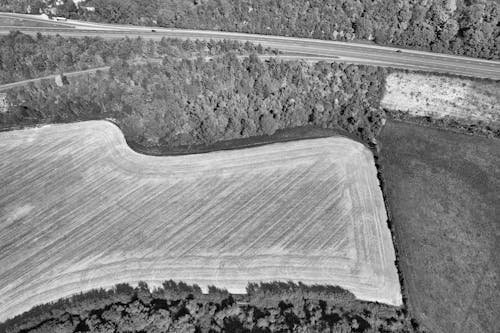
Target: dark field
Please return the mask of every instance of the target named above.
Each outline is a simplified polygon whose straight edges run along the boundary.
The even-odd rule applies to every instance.
[[[385,190],[398,245],[400,265],[404,276],[409,309],[422,325],[434,332],[500,332],[500,293],[498,284],[500,263],[500,141],[396,122],[387,122],[380,136],[381,148],[380,161],[385,181]]]

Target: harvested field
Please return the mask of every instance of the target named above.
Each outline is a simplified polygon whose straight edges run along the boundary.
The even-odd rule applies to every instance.
[[[385,182],[386,192],[399,251],[399,265],[403,273],[411,313],[431,332],[448,332],[467,333],[500,332],[500,321],[498,316],[500,309],[499,270],[500,264],[500,141],[396,122],[388,121],[382,132],[379,141],[382,145],[380,161]]]
[[[500,124],[500,82],[475,81],[475,80],[423,74],[395,72],[387,76],[386,92],[380,104],[384,109],[406,112],[414,116],[429,116],[435,118],[451,117],[451,118]]]
[[[261,147],[194,155],[163,157],[146,156],[133,152],[126,144],[120,129],[107,121],[93,121],[0,133],[1,173],[0,200],[0,295],[0,321],[40,303],[54,300],[83,290],[142,280],[152,284],[168,279],[227,288],[232,293],[243,293],[248,281],[292,280],[312,284],[334,284],[348,289],[361,299],[401,305],[401,298],[392,240],[386,224],[386,213],[371,152],[360,143],[341,137],[315,139],[273,144]]]

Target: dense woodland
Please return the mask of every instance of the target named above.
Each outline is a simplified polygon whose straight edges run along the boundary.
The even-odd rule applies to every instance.
[[[106,40],[99,38],[70,38],[38,34],[34,37],[18,32],[12,32],[8,35],[0,37],[0,84],[35,78],[60,72],[74,71],[110,65],[118,61],[127,61],[133,63],[143,63],[147,61],[161,60],[164,56],[173,57],[208,57],[220,55],[230,51],[238,55],[247,55],[251,53],[264,54],[277,53],[277,51],[250,43],[241,43],[233,41],[185,41],[177,39],[164,39],[160,41],[144,40],[140,38],[132,39],[127,38]]]
[[[410,319],[404,309],[356,300],[352,294],[338,287],[326,286],[307,286],[302,284],[284,283],[249,284],[246,295],[233,295],[211,286],[208,294],[202,294],[199,287],[165,280],[162,287],[151,289],[142,281],[135,289],[126,284],[120,284],[110,290],[94,290],[52,303],[37,306],[28,312],[0,324],[0,332],[13,333],[31,333],[112,332],[256,332],[421,332],[417,323]]]
[[[75,5],[72,0],[63,0],[61,5],[55,6],[55,0],[0,0],[0,10],[36,13],[45,12],[72,18],[103,22],[159,26],[166,27],[191,28],[271,34],[338,40],[366,39],[373,40],[377,43],[477,57],[499,59],[500,55],[500,2],[496,0],[316,0],[309,1],[295,0],[284,1],[267,0],[88,0]],[[96,10],[87,11],[88,6]]]
[[[164,40],[158,43],[127,39],[112,42],[118,51],[127,51],[126,55],[117,60],[111,55],[104,58],[114,58],[109,72],[100,72],[70,78],[67,85],[58,86],[54,80],[44,80],[6,91],[7,106],[0,114],[0,124],[4,127],[41,123],[67,122],[79,120],[113,118],[124,132],[127,140],[146,146],[171,146],[213,143],[217,141],[274,133],[278,129],[314,125],[326,128],[340,127],[368,142],[373,141],[381,127],[383,112],[378,105],[385,88],[386,69],[360,65],[290,62],[276,60],[262,61],[255,52],[242,57],[229,49],[253,51],[251,46],[228,42],[217,42],[210,45],[215,56],[208,59],[199,56],[195,58],[183,56],[184,49],[205,49],[207,45],[190,41]],[[124,61],[150,48],[154,50],[163,47],[180,56],[163,56],[162,62]],[[36,43],[52,45],[61,37],[43,37]],[[31,37],[13,33],[10,38],[23,40]],[[99,40],[89,40],[91,48],[98,44]],[[63,47],[53,53],[65,54]],[[153,57],[166,53],[154,51]],[[26,78],[34,74],[27,71]],[[48,50],[51,46],[39,46]],[[96,59],[100,52],[94,52]]]

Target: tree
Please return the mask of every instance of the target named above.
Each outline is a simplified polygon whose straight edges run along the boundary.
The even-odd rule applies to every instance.
[[[37,0],[31,3],[31,9],[30,13],[33,14],[39,14],[44,13],[47,7],[46,3],[41,0]]]
[[[277,128],[277,125],[272,115],[268,113],[266,113],[260,117],[260,125],[262,129],[262,132],[267,135],[273,135]]]
[[[73,0],[64,0],[64,1],[62,5],[57,7],[57,11],[58,15],[64,16],[67,17],[71,17],[75,16],[78,10],[78,9]]]

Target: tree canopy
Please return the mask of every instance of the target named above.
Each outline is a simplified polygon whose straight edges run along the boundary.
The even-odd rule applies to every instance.
[[[310,286],[288,282],[276,282],[250,285],[248,295],[231,295],[227,291],[211,286],[208,294],[202,294],[198,285],[191,286],[181,282],[165,281],[162,287],[150,288],[142,281],[134,288],[126,284],[120,284],[109,290],[93,290],[51,303],[41,305],[0,325],[0,331],[9,333],[80,332],[256,332],[290,332],[303,331],[326,332],[338,331],[347,332],[422,332],[415,321],[411,319],[403,308],[356,300],[352,294],[338,287],[330,286]]]
[[[495,0],[476,0],[470,1],[436,0],[427,1],[415,0],[314,0],[305,2],[301,0],[280,1],[270,0],[151,0],[88,0],[80,3],[76,10],[71,0],[67,0],[57,6],[53,0],[41,2],[40,0],[1,0],[0,10],[37,13],[42,12],[50,12],[50,7],[56,7],[58,15],[64,15],[68,17],[101,22],[231,31],[315,38],[333,40],[369,39],[378,43],[432,51],[486,58],[500,59],[500,3]],[[92,12],[85,9],[93,6]]]

